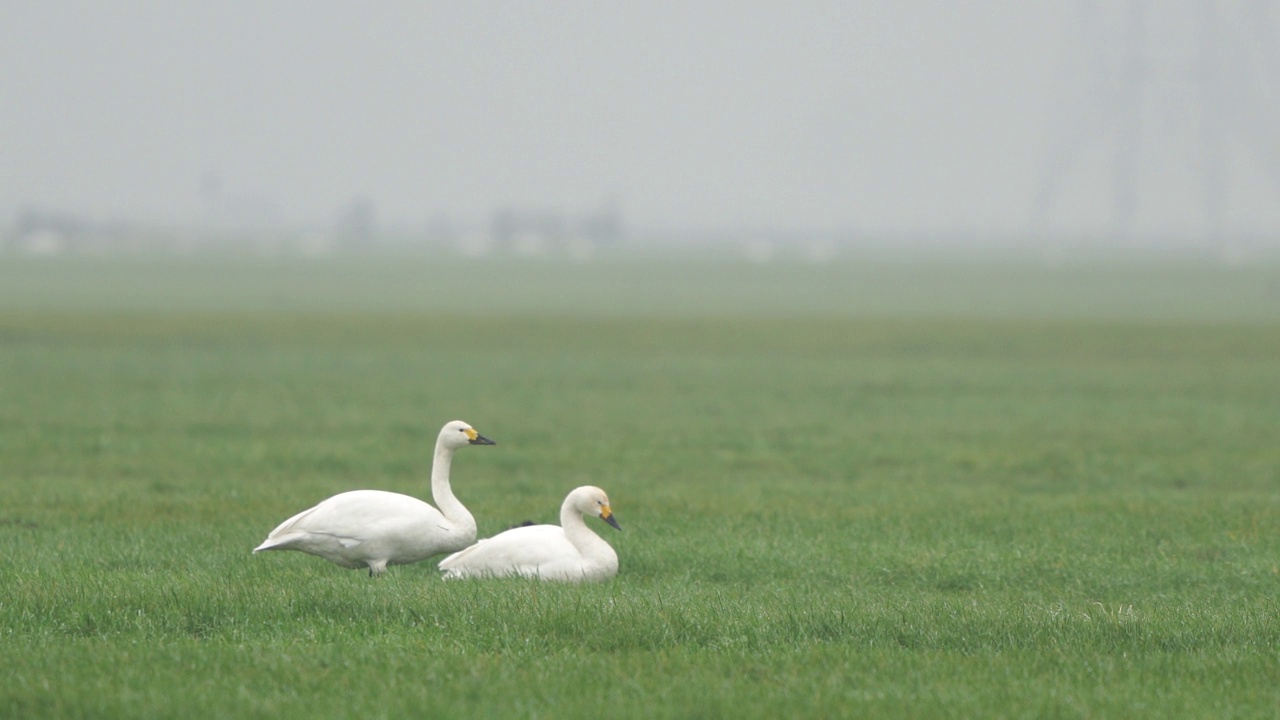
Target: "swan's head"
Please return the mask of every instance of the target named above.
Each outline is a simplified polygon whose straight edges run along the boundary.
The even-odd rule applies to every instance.
[[[574,507],[584,515],[595,515],[616,529],[622,530],[613,514],[609,499],[604,491],[598,487],[584,486],[575,490],[572,494],[574,498]]]
[[[455,420],[448,423],[443,427],[439,436],[439,444],[452,449],[473,445],[493,445],[497,443],[479,434],[470,424],[459,420]]]

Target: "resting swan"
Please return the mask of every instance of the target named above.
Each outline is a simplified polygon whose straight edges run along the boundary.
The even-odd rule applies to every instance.
[[[583,486],[571,491],[562,504],[560,515],[561,525],[538,525],[514,528],[477,543],[444,559],[439,565],[446,579],[476,577],[505,577],[516,576],[559,581],[601,580],[613,577],[618,571],[618,558],[612,547],[587,527],[583,519],[586,514],[598,516],[616,529],[622,530],[613,515],[607,495],[599,487]]]
[[[470,445],[494,445],[493,441],[481,435],[464,421],[452,421],[443,426],[436,443],[431,476],[432,495],[440,510],[416,498],[397,493],[374,490],[357,490],[338,494],[284,521],[253,552],[268,550],[295,550],[321,557],[345,568],[369,567],[370,576],[382,575],[388,565],[414,563],[439,554],[464,548],[475,540],[476,524],[473,517],[452,493],[449,480],[451,461],[455,450]]]

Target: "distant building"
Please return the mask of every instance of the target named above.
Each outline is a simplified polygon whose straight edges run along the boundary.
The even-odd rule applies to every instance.
[[[572,217],[556,211],[541,211],[502,207],[493,212],[490,223],[491,246],[495,251],[527,256],[565,253],[579,257],[603,248],[619,244],[624,236],[624,228],[620,213],[615,203],[610,203],[596,211],[580,217]]]
[[[28,207],[19,212],[13,224],[7,249],[26,254],[41,255],[54,255],[100,249],[104,241],[101,233],[95,230],[90,222],[68,213],[47,212]]]
[[[335,235],[338,245],[347,249],[366,249],[374,242],[377,232],[376,212],[372,199],[362,196],[353,200],[349,206],[340,213],[335,224]]]

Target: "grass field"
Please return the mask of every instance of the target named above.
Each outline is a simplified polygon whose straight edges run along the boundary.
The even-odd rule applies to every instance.
[[[0,717],[428,717],[1278,717],[1280,705],[1280,263],[1237,268],[1170,262],[1066,265],[843,261],[829,266],[435,261],[39,260],[0,257],[0,602]],[[587,482],[607,489],[624,532],[593,523],[620,554],[620,576],[602,585],[565,586],[516,581],[442,583],[430,562],[392,569],[378,580],[297,553],[249,554],[279,520],[335,492],[366,486],[427,496],[431,443],[444,421],[463,418],[500,444],[459,452],[453,486],[487,535],[525,519],[552,523],[565,492]]]

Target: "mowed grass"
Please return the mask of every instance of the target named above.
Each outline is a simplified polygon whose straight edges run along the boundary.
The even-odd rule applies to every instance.
[[[29,290],[0,310],[0,717],[1263,717],[1280,715],[1280,339],[1273,267],[1242,274],[1258,302],[1213,302],[1222,268],[1168,272],[1168,285],[1201,288],[1195,314],[1149,317],[1125,311],[1034,313],[1035,288],[1005,289],[1008,312],[958,312],[950,302],[872,314],[844,307],[868,291],[836,282],[840,269],[783,268],[761,299],[739,286],[769,275],[763,268],[720,266],[714,276],[760,312],[727,306],[660,283],[609,296],[589,270],[496,265],[420,271],[488,289],[482,297],[424,293],[381,305],[376,273],[363,279],[228,263],[203,281],[162,287],[147,305],[137,284],[97,278],[101,302],[57,292],[90,275],[81,266],[15,261]],[[335,492],[367,486],[428,496],[431,444],[441,423],[465,418],[500,444],[459,451],[453,486],[488,536],[524,519],[553,523],[565,492],[587,482],[607,489],[624,531],[590,521],[620,553],[620,576],[602,585],[567,586],[518,581],[442,583],[430,562],[394,569],[377,581],[299,553],[249,554],[277,522]],[[1002,306],[983,291],[982,273],[957,274],[974,307]],[[318,302],[335,276],[347,301]],[[1120,272],[1102,294],[1133,293]],[[1161,273],[1143,268],[1140,284],[1157,285]],[[165,272],[202,274],[175,260]]]

